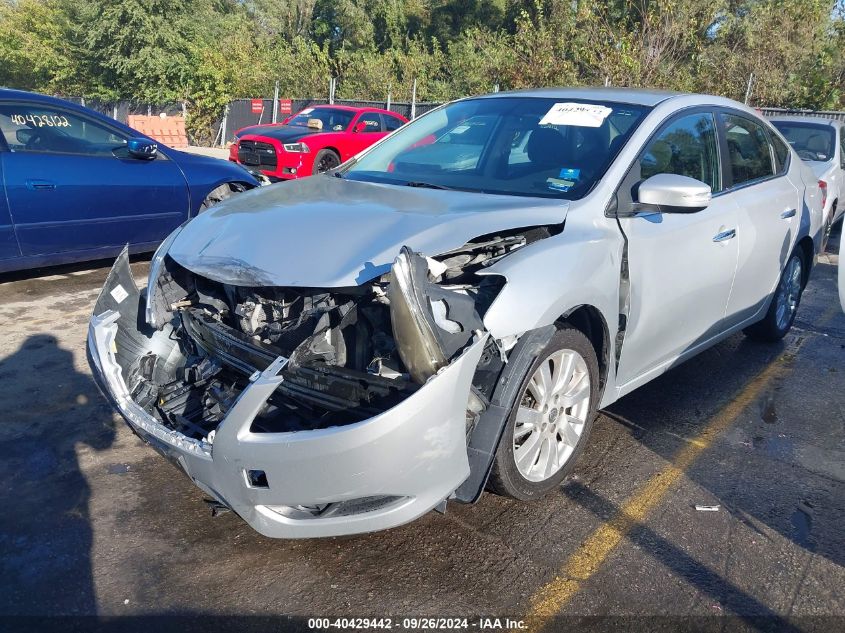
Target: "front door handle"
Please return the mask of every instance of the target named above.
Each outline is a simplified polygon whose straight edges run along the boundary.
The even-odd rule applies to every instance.
[[[791,208],[786,210],[781,213],[781,218],[784,219],[789,219],[795,216],[796,214],[796,210],[795,208]]]
[[[36,191],[43,190],[52,190],[56,189],[56,184],[53,182],[45,180],[34,179],[26,180],[26,185],[28,189]]]
[[[730,229],[721,232],[717,234],[713,238],[713,242],[723,242],[732,239],[736,236],[736,229]]]

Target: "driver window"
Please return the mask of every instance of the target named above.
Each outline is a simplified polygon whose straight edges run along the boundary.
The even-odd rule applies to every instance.
[[[641,173],[642,180],[654,175],[664,173],[681,175],[693,178],[709,185],[713,193],[721,191],[721,185],[714,117],[711,113],[697,113],[679,118],[673,121],[665,128],[649,143],[640,159]]]
[[[125,146],[126,139],[114,133],[106,127],[71,112],[34,103],[30,104],[0,104],[0,129],[11,152],[58,153],[103,156],[112,156],[114,150]]]

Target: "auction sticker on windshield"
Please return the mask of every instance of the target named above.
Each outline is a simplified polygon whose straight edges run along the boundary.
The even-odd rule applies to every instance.
[[[564,103],[555,103],[539,122],[540,125],[558,125],[588,127],[600,127],[608,116],[612,113],[612,109],[605,106],[590,104],[568,102]]]

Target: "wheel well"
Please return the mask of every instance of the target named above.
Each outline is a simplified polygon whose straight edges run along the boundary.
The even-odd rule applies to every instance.
[[[256,187],[256,186],[246,182],[237,181],[227,182],[231,190],[232,189],[235,191],[246,191]]]
[[[609,332],[606,322],[598,309],[589,305],[582,305],[572,310],[557,320],[556,325],[567,323],[584,333],[593,345],[598,361],[601,387],[603,391],[607,379],[609,364]]]
[[[330,146],[325,146],[327,147],[320,148],[324,150],[329,150],[336,154],[340,159],[340,151],[335,148]]]
[[[814,260],[814,244],[812,240],[809,236],[805,236],[798,243],[795,248],[796,252],[801,252],[803,258],[804,268],[803,282],[805,286],[809,280],[809,277]]]

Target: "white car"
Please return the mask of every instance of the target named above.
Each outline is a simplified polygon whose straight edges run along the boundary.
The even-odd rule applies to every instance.
[[[806,116],[776,116],[768,119],[780,131],[801,159],[809,165],[818,179],[822,194],[825,229],[825,243],[831,228],[845,213],[845,202],[842,195],[845,184],[845,122]]]
[[[88,337],[89,362],[100,387],[136,433],[185,471],[204,492],[264,534],[275,537],[331,536],[386,529],[412,520],[450,501],[472,503],[487,489],[527,501],[558,487],[584,449],[596,411],[737,331],[772,342],[789,331],[822,238],[820,195],[814,175],[774,129],[751,109],[725,98],[639,90],[545,89],[464,99],[432,110],[327,174],[241,194],[204,212],[168,237],[152,260],[146,293],[135,287],[125,254],[118,259],[95,306]]]

